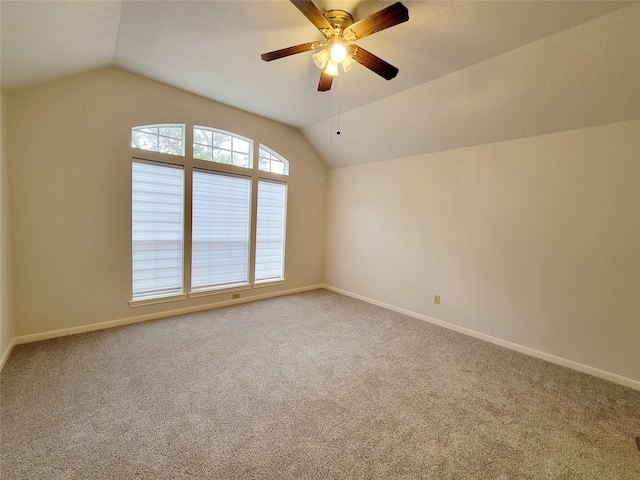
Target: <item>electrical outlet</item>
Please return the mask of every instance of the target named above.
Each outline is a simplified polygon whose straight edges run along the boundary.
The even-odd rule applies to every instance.
[[[434,304],[440,304],[440,295],[434,295],[433,300]]]
[[[232,295],[232,299],[239,299],[240,297],[240,293],[233,293]]]

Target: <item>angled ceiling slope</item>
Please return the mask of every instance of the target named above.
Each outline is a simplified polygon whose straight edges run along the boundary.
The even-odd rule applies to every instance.
[[[51,81],[107,66],[113,65],[121,13],[121,1],[97,1],[93,2],[71,1],[52,2],[40,1],[2,1],[0,3],[0,30],[2,91],[6,92],[25,86]]]
[[[330,165],[336,167],[400,158],[629,120],[640,119],[640,5],[635,4],[463,69],[368,104],[303,128],[303,133]],[[339,121],[341,135],[335,135]]]
[[[333,166],[392,158],[420,150],[435,150],[517,135],[512,128],[500,134],[500,121],[493,125],[490,136],[457,129],[457,142],[439,134],[449,126],[454,129],[465,116],[476,119],[482,116],[482,101],[490,102],[487,81],[506,94],[497,95],[502,117],[515,116],[518,108],[535,117],[537,108],[506,101],[518,96],[519,86],[498,76],[512,74],[504,62],[518,62],[511,51],[528,48],[582,24],[588,25],[606,15],[631,16],[622,28],[637,20],[637,2],[593,1],[486,1],[439,2],[403,0],[411,15],[408,22],[358,41],[361,46],[396,65],[401,72],[390,82],[357,65],[345,75],[339,77],[329,93],[316,92],[318,72],[309,55],[302,54],[267,63],[260,60],[260,53],[312,40],[319,32],[289,1],[80,1],[32,2],[5,0],[0,2],[1,66],[3,92],[68,76],[109,65],[113,65],[235,107],[303,129],[308,138]],[[577,98],[592,89],[606,101],[608,93],[598,90],[602,78],[594,66],[602,59],[609,68],[620,68],[618,60],[598,56],[603,47],[591,37],[606,34],[595,32],[573,33],[585,41],[584,49],[570,49],[574,56],[552,64],[560,68],[595,68],[590,87],[569,94]],[[397,134],[407,151],[382,152],[386,149],[361,149],[362,143],[378,134],[367,121],[374,117],[388,134],[384,119],[404,122],[411,127]],[[316,0],[319,10],[338,9],[348,10],[358,20],[390,5],[394,1],[358,1]],[[339,158],[334,149],[325,148],[332,131],[331,120],[339,110],[342,114],[341,148],[346,148],[348,158]],[[531,74],[518,80],[538,92],[539,83],[551,80],[541,67],[522,65]],[[412,124],[438,124],[427,146],[412,137],[426,135]],[[537,54],[556,55],[543,47],[531,59],[545,63]],[[596,54],[590,64],[582,54],[595,47]],[[633,67],[615,74],[621,78],[635,71]],[[615,48],[628,44],[617,36]],[[545,101],[554,101],[552,92],[547,91]]]

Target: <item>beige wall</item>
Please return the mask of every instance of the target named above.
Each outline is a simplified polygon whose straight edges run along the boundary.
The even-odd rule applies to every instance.
[[[131,126],[175,122],[210,126],[237,133],[269,146],[290,161],[287,231],[286,284],[241,292],[244,297],[311,286],[322,283],[322,267],[326,169],[321,160],[297,130],[114,68],[109,68],[60,81],[11,93],[6,99],[7,138],[10,152],[11,182],[11,211],[15,334],[19,336],[199,306],[229,300],[232,295],[224,294],[130,309],[128,303],[131,297],[131,191]]]
[[[640,381],[640,121],[631,121],[329,171],[325,283],[331,286],[593,368]],[[433,294],[441,295],[441,305],[433,305]]]
[[[6,122],[4,121],[5,111],[5,99],[3,94],[0,98],[0,360],[4,357],[14,336],[11,279],[11,263],[9,227],[9,211],[8,166],[5,137]]]
[[[285,285],[243,292],[243,296],[290,290],[322,283],[597,369],[640,381],[640,121],[626,122],[329,171],[328,180],[325,165],[297,130],[113,68],[19,91],[4,98],[2,110],[2,329],[2,352],[13,337],[208,305],[229,300],[228,294],[130,309],[130,128],[135,125],[169,122],[207,125],[238,133],[270,146],[291,161]],[[442,295],[442,305],[433,305],[432,294]],[[323,278],[323,240],[327,246]],[[7,190],[7,168],[11,172],[9,196]]]

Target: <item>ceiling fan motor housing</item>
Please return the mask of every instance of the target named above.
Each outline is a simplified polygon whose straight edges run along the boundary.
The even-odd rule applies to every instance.
[[[334,30],[333,35],[340,36],[345,29],[354,23],[352,16],[348,12],[341,10],[329,10],[324,13],[324,16],[327,20]]]

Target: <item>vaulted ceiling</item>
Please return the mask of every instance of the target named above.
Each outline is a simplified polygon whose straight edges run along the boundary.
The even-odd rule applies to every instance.
[[[492,142],[640,117],[640,6],[639,2],[595,1],[402,1],[409,9],[410,21],[359,40],[358,44],[399,68],[398,77],[388,82],[359,65],[337,79],[330,93],[317,92],[319,72],[308,52],[267,63],[260,60],[260,53],[321,39],[318,30],[288,1],[77,1],[35,2],[3,0],[0,5],[1,25],[1,84],[4,92],[112,65],[298,128],[331,166],[344,166]],[[393,3],[389,1],[316,0],[319,10],[340,9],[349,11],[356,21]]]

